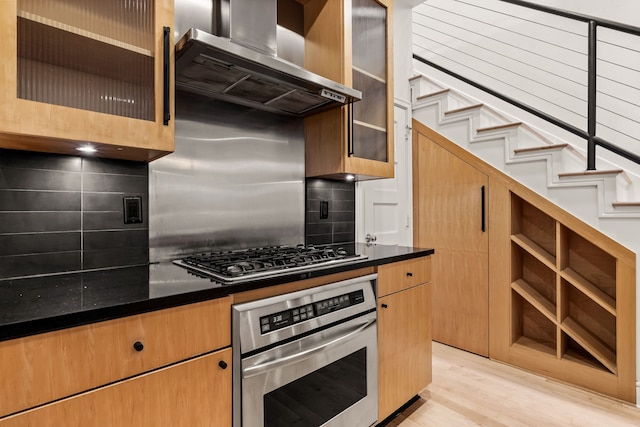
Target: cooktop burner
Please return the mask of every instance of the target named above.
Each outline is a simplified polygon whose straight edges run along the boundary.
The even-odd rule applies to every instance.
[[[269,277],[300,271],[316,269],[336,264],[354,262],[365,259],[367,255],[356,255],[342,248],[335,249],[328,246],[319,247],[299,245],[297,246],[276,246],[227,251],[210,252],[192,255],[182,259],[174,261],[174,263],[188,269],[225,282],[236,282]]]

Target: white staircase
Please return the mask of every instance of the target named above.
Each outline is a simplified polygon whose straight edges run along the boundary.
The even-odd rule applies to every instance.
[[[525,123],[462,93],[447,87],[442,83],[422,75],[418,75],[410,80],[412,95],[413,117],[490,164],[589,224],[616,238],[619,231],[632,227],[640,231],[640,176],[630,171],[626,171],[601,159],[597,161],[598,171],[586,171],[586,154],[584,150],[536,129]]]

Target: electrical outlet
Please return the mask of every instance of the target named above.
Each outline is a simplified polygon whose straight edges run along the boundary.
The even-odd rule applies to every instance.
[[[320,219],[327,219],[328,217],[328,201],[321,201],[320,204]]]
[[[139,196],[134,196],[132,197],[124,197],[123,201],[124,207],[124,224],[137,224],[143,222],[142,211],[142,198]]]

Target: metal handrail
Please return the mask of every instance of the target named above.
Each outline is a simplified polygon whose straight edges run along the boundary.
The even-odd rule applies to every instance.
[[[634,35],[640,36],[640,28],[612,21],[596,18],[586,15],[566,11],[521,0],[497,0],[499,1],[587,23],[589,24],[588,45],[588,60],[587,131],[583,130],[535,108],[474,81],[413,53],[413,58],[423,63],[517,107],[546,121],[562,129],[587,140],[587,170],[596,170],[596,147],[599,146],[640,165],[640,156],[601,138],[596,135],[596,113],[597,109],[596,98],[597,89],[596,85],[597,43],[597,28],[600,26]]]

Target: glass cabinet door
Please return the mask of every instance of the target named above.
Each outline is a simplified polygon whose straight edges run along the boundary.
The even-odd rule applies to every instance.
[[[155,46],[154,31],[155,6],[152,0],[17,0],[17,98],[22,99],[149,121],[155,120]]]
[[[350,154],[356,157],[384,162],[388,162],[388,131],[387,127],[388,109],[387,91],[388,79],[387,66],[388,62],[387,53],[387,8],[374,0],[352,0],[352,17],[353,87],[362,92],[362,100],[353,104],[353,117],[351,134],[352,140],[352,150]]]

